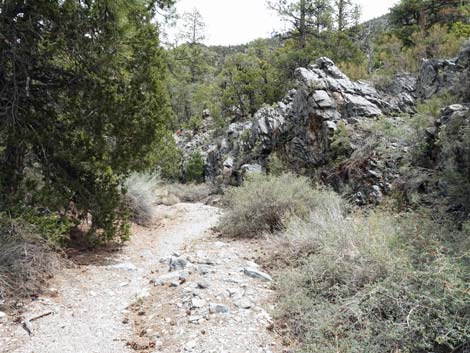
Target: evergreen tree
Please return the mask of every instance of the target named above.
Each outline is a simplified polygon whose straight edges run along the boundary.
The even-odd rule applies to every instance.
[[[183,25],[183,29],[180,35],[183,40],[187,43],[193,46],[197,44],[201,44],[205,38],[205,24],[204,19],[197,8],[194,8],[192,11],[183,13],[183,19],[184,23]]]
[[[332,9],[329,0],[297,0],[295,1],[281,0],[268,2],[270,8],[277,12],[281,17],[292,25],[292,29],[290,32],[290,37],[296,39],[298,44],[298,48],[305,49],[307,45],[308,36],[314,34],[319,35],[322,30],[329,29],[331,22],[331,13]]]
[[[1,208],[16,209],[26,194],[33,194],[32,205],[59,211],[65,216],[72,208],[79,218],[92,217],[92,231],[102,228],[104,236],[124,235],[126,230],[120,192],[121,181],[130,172],[155,167],[161,143],[166,138],[171,117],[164,86],[165,68],[158,30],[152,22],[157,7],[170,5],[169,1],[119,0],[89,0],[9,1],[0,1],[0,159],[3,167],[0,173]],[[29,180],[31,168],[40,182],[33,186]]]
[[[335,0],[335,12],[336,28],[338,32],[344,32],[351,24],[353,16],[353,7],[352,0]]]

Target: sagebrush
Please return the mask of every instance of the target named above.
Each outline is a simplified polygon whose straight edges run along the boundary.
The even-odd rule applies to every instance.
[[[131,220],[140,225],[149,225],[153,220],[155,209],[156,195],[156,191],[159,181],[158,176],[150,174],[140,173],[135,173],[126,179],[124,186],[126,191],[124,195],[126,205],[131,210]]]
[[[226,236],[249,237],[261,236],[265,232],[271,232],[283,228],[283,219],[288,215],[294,215],[301,218],[308,217],[310,210],[323,202],[323,194],[316,191],[310,185],[310,181],[307,177],[296,176],[292,174],[284,174],[280,176],[272,176],[254,175],[249,177],[241,188],[233,188],[228,190],[224,198],[227,209],[220,222],[219,228]]]
[[[300,351],[325,353],[348,352],[462,352],[469,348],[470,326],[470,307],[468,274],[470,273],[468,252],[455,251],[460,245],[452,248],[447,243],[449,237],[463,239],[462,234],[454,233],[450,236],[447,229],[429,220],[427,215],[408,215],[400,216],[379,212],[369,214],[353,213],[345,217],[340,209],[329,207],[314,211],[307,221],[296,218],[291,218],[280,238],[276,238],[277,255],[273,257],[278,265],[280,259],[287,265],[278,278],[279,302],[278,319],[287,323],[291,334],[302,343]]]

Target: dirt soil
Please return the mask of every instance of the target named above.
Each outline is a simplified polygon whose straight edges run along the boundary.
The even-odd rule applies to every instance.
[[[66,268],[52,280],[46,293],[22,308],[23,315],[16,318],[12,315],[0,323],[0,353],[117,353],[140,352],[247,353],[279,353],[285,350],[274,330],[269,313],[273,308],[274,295],[269,277],[254,261],[260,256],[256,241],[238,241],[221,238],[212,230],[220,215],[219,209],[201,204],[179,204],[171,207],[159,206],[157,212],[159,219],[152,228],[134,226],[132,240],[120,249],[108,249],[74,256],[74,265]]]

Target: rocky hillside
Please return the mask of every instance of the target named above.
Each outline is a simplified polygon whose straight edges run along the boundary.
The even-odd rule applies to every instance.
[[[261,108],[251,120],[234,120],[223,134],[214,128],[209,112],[204,118],[203,126],[197,132],[181,131],[177,137],[178,145],[184,150],[186,162],[181,166],[183,179],[185,174],[185,164],[196,151],[201,153],[204,163],[204,173],[206,182],[239,185],[245,173],[260,173],[269,171],[271,161],[275,158],[280,160],[285,168],[316,177],[342,191],[347,190],[357,203],[379,202],[384,194],[390,194],[402,176],[401,163],[410,149],[410,141],[397,134],[386,133],[391,129],[405,129],[409,120],[417,111],[416,106],[434,97],[455,93],[456,89],[465,90],[465,83],[461,81],[470,66],[470,46],[462,50],[457,58],[450,60],[428,60],[423,62],[421,72],[416,76],[402,74],[375,86],[368,82],[350,80],[330,59],[324,57],[317,59],[314,65],[296,70],[297,86],[286,94],[284,99],[276,104]],[[435,136],[445,123],[456,115],[469,114],[464,104],[443,109],[443,119],[439,119],[437,128],[429,130],[429,137]]]

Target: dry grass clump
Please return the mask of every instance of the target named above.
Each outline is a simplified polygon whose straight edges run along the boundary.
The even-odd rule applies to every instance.
[[[171,205],[175,204],[179,202],[198,202],[205,201],[214,191],[210,185],[206,184],[180,184],[182,183],[165,184],[161,183],[157,189],[158,203],[167,205]]]
[[[61,264],[59,256],[49,248],[42,238],[35,233],[34,227],[19,220],[14,220],[0,219],[0,298],[17,298],[26,297],[39,292],[46,282],[59,268]]]
[[[125,196],[125,202],[131,213],[131,220],[140,225],[146,226],[150,224],[154,217],[156,197],[156,190],[159,183],[159,179],[156,175],[141,173],[134,173],[126,179],[124,186],[126,190]]]
[[[155,216],[155,207],[157,204],[170,206],[182,202],[201,202],[208,198],[213,192],[212,188],[207,184],[193,184],[167,183],[155,175],[142,173],[134,173],[125,181],[124,186],[126,192],[124,196],[126,204],[131,212],[131,220],[136,223],[145,226],[151,224]]]
[[[254,237],[283,228],[283,219],[289,215],[305,218],[309,215],[311,209],[322,203],[322,194],[311,188],[308,178],[295,176],[291,174],[284,174],[280,176],[273,176],[253,175],[244,183],[243,187],[230,189],[226,194],[224,202],[227,207],[226,211],[219,224],[220,229],[226,236],[245,237]]]

